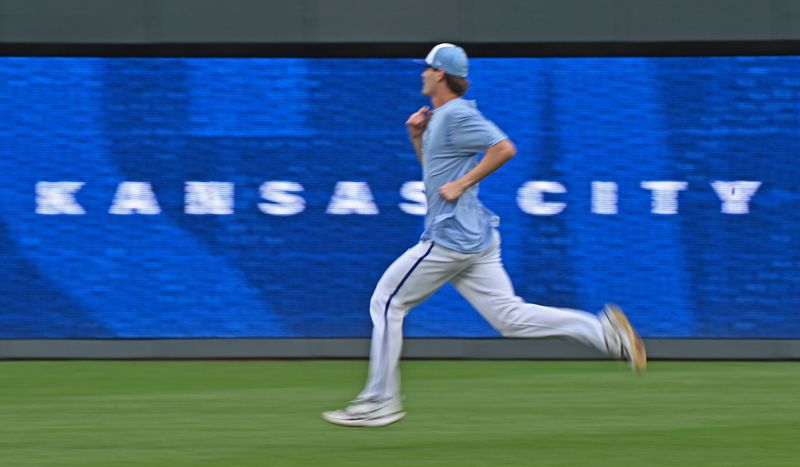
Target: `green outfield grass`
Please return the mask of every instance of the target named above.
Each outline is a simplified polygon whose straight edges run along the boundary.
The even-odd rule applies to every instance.
[[[638,378],[616,362],[439,361],[404,361],[403,370],[408,417],[395,425],[374,429],[337,427],[323,422],[319,412],[344,405],[358,391],[366,373],[366,361],[256,361],[244,362],[0,362],[0,463],[3,467],[44,466],[275,466],[516,465],[601,466],[610,465],[745,466],[800,465],[800,362],[651,362],[648,374]]]

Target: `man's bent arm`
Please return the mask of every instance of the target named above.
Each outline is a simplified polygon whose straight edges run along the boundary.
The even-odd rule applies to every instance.
[[[482,159],[476,166],[463,176],[457,180],[447,183],[439,188],[439,193],[446,201],[453,201],[462,195],[467,189],[476,184],[510,160],[516,153],[516,149],[513,143],[509,139],[505,139],[488,149]]]
[[[406,124],[410,139],[417,155],[418,160],[421,166],[423,164],[422,149],[422,136],[432,115],[432,112],[428,106],[423,106],[416,112],[407,119]]]

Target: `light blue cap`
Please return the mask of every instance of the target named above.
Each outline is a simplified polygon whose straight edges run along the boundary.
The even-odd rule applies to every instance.
[[[462,78],[466,78],[468,74],[468,59],[466,53],[463,48],[449,43],[443,43],[435,46],[428,54],[424,60],[414,60],[417,62],[444,71],[446,74]]]

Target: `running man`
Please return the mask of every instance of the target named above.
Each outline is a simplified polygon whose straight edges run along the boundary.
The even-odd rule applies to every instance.
[[[635,373],[642,373],[646,367],[645,347],[621,310],[609,304],[597,316],[583,311],[548,307],[526,303],[516,295],[501,260],[497,217],[478,201],[478,183],[516,155],[516,147],[501,130],[478,111],[474,102],[462,98],[468,87],[468,59],[463,48],[447,43],[435,46],[422,62],[426,67],[422,74],[422,93],[430,98],[432,108],[423,107],[409,117],[406,124],[410,138],[422,168],[428,208],[420,242],[401,255],[384,273],[371,297],[370,310],[373,326],[368,378],[365,388],[346,408],[322,413],[323,418],[331,423],[347,426],[383,426],[397,421],[405,416],[400,394],[399,361],[401,353],[403,319],[410,309],[421,303],[448,282],[503,336],[531,338],[566,337],[595,348],[617,359],[627,359]]]

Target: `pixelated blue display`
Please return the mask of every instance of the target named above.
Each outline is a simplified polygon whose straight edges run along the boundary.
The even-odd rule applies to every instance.
[[[417,240],[423,226],[416,185],[422,174],[405,132],[404,120],[427,101],[420,93],[420,67],[401,59],[5,58],[0,58],[0,186],[0,338],[356,337],[370,336],[369,298],[384,269]],[[798,338],[800,327],[800,57],[697,57],[693,58],[476,58],[472,60],[468,97],[518,145],[518,156],[481,184],[481,200],[501,217],[504,262],[519,295],[532,303],[596,311],[608,300],[624,307],[644,337]],[[448,285],[407,317],[406,337],[494,337],[499,335]]]

